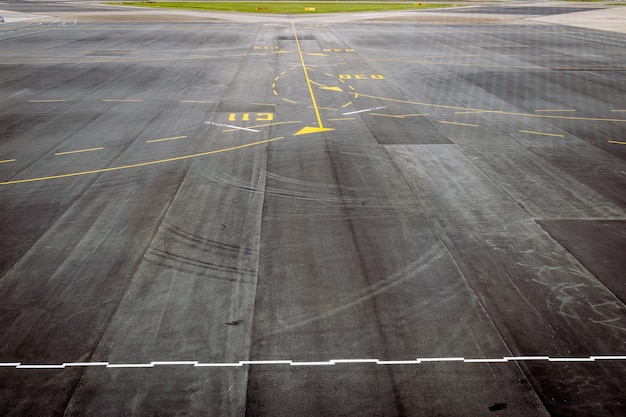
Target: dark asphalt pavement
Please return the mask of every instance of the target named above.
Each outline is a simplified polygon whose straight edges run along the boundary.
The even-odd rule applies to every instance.
[[[47,21],[0,27],[0,399],[1,416],[244,415],[620,416],[626,411],[626,289],[624,285],[626,242],[626,71],[622,46],[626,35],[544,25],[482,25],[288,22],[285,18],[275,23],[68,23]]]

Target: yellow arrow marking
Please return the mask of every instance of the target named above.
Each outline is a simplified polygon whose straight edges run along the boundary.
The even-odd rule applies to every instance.
[[[335,87],[327,86],[317,82],[311,80],[311,83],[314,84],[320,88],[320,89],[334,91],[342,92],[343,90],[339,87]]]

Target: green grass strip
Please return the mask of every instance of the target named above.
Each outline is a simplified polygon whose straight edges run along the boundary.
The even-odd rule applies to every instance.
[[[452,7],[460,4],[429,2],[355,2],[338,1],[320,2],[284,2],[280,1],[272,2],[266,2],[262,1],[256,2],[241,1],[233,2],[178,2],[156,1],[144,1],[142,2],[116,2],[107,4],[160,8],[209,11],[217,11],[263,13],[286,14],[315,13],[332,13],[401,10],[411,10],[433,8]]]

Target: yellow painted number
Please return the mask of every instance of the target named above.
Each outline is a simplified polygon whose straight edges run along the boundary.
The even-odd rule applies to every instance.
[[[253,114],[252,119],[251,118],[251,114],[249,113],[237,114],[239,113],[230,113],[228,120],[231,121],[235,121],[239,120],[244,121],[248,121],[252,120],[259,121],[272,121],[274,114],[272,113],[259,113]]]

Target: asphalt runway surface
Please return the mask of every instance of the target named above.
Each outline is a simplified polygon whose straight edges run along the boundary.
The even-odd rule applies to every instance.
[[[0,414],[4,416],[166,416],[179,415],[322,416],[620,416],[626,412],[626,159],[626,35],[546,24],[453,24],[362,21],[325,23],[324,18],[264,18],[257,22],[79,22],[49,19],[0,26]]]

